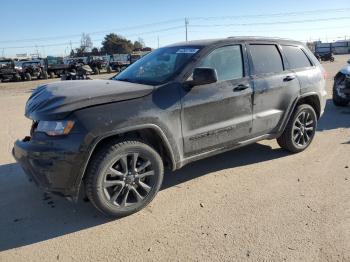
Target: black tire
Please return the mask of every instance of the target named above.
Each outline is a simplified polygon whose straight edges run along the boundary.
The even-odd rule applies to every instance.
[[[334,57],[331,57],[330,60],[330,62],[334,62],[335,61]]]
[[[335,106],[344,107],[348,105],[349,101],[349,99],[344,98],[339,95],[337,90],[337,86],[342,82],[340,81],[345,81],[345,79],[346,78],[342,77],[334,80],[333,90],[332,94],[333,93],[332,97],[333,103]]]
[[[297,153],[302,151],[306,149],[311,143],[314,137],[316,131],[317,125],[317,116],[313,107],[307,104],[303,104],[298,106],[295,110],[288,123],[284,131],[281,136],[277,140],[278,144],[284,149],[293,153]],[[301,118],[304,113],[305,121]]]
[[[25,73],[25,80],[27,81],[31,81],[32,77],[31,77],[30,73]]]
[[[150,146],[141,141],[131,140],[120,140],[111,142],[105,146],[96,154],[90,162],[85,180],[85,187],[87,196],[95,207],[104,214],[111,217],[123,217],[139,211],[151,202],[161,187],[164,169],[162,160],[159,154]]]
[[[51,79],[55,78],[55,74],[52,70],[49,74]]]
[[[95,67],[92,69],[95,75],[99,75],[100,73],[99,69],[96,67]]]
[[[41,78],[44,79],[48,79],[48,75],[47,70],[46,72],[45,70],[41,72]]]

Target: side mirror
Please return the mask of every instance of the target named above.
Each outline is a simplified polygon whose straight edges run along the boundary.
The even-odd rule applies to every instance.
[[[206,68],[198,67],[200,68],[195,68],[193,72],[193,79],[192,84],[193,86],[209,84],[214,83],[218,81],[217,73],[215,69],[213,68]]]

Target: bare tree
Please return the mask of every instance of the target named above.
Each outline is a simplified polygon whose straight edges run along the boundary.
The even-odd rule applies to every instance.
[[[81,45],[80,50],[82,50],[84,52],[90,52],[93,47],[93,44],[91,38],[88,34],[83,33],[81,39]]]

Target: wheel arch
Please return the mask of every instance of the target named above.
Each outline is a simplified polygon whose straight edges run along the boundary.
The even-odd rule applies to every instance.
[[[319,119],[321,115],[321,102],[319,96],[316,92],[311,92],[313,93],[309,93],[303,94],[295,99],[284,121],[278,133],[278,136],[282,134],[284,131],[296,107],[302,104],[307,104],[311,106],[315,110],[317,117],[317,119]]]
[[[113,140],[124,138],[140,139],[151,145],[160,155],[163,160],[165,167],[166,167],[172,170],[176,170],[176,163],[174,153],[170,143],[168,139],[162,129],[156,125],[152,124],[146,124],[127,128],[119,129],[115,131],[111,132],[100,137],[94,142],[89,151],[89,153],[81,172],[80,176],[77,178],[76,185],[79,190],[81,183],[86,175],[86,171],[91,160],[98,151],[106,144]]]
[[[321,115],[321,102],[319,96],[318,97],[317,93],[310,93],[299,97],[299,99],[297,101],[296,106],[303,104],[307,104],[311,106],[312,106],[316,113],[317,117],[317,119],[319,119]],[[294,112],[294,109],[293,110]]]

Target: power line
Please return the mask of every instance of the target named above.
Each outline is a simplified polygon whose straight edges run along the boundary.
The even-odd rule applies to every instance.
[[[280,32],[299,31],[306,31],[317,30],[336,29],[343,29],[345,28],[350,29],[350,25],[345,26],[327,27],[319,27],[309,28],[307,27],[295,29],[284,29],[286,28],[269,30],[261,29],[256,29],[236,30],[231,30],[228,32],[233,33],[237,33],[256,32]],[[218,33],[218,31],[207,31],[209,30],[197,31],[189,30],[189,33]],[[200,27],[196,29],[202,29],[202,27]],[[227,29],[225,28],[224,28],[225,30]]]
[[[157,26],[174,23],[177,22],[181,22],[184,20],[182,19],[174,19],[172,20],[167,20],[165,21],[146,24],[141,25],[124,27],[110,29],[108,30],[98,31],[87,33],[90,35],[94,35],[108,33],[116,31],[124,31],[135,30],[141,28],[147,28],[153,26]],[[81,33],[79,34],[63,35],[59,36],[47,37],[33,38],[27,39],[7,40],[1,40],[0,43],[24,42],[35,42],[40,41],[55,40],[60,39],[77,37],[81,37]]]
[[[323,9],[307,11],[293,12],[288,12],[265,14],[248,14],[236,16],[229,16],[207,17],[195,17],[189,19],[191,20],[212,20],[227,19],[250,18],[277,17],[281,16],[285,17],[286,16],[307,15],[323,13],[336,12],[343,12],[350,11],[350,8],[340,8],[336,9]],[[124,31],[136,30],[141,28],[145,28],[162,25],[176,23],[180,23],[183,21],[184,18],[174,19],[157,22],[139,25],[131,26],[124,27],[114,28],[108,30],[96,31],[87,33],[93,35],[103,34],[106,33],[120,31]],[[61,39],[67,39],[81,36],[81,34],[71,34],[69,35],[64,35],[48,37],[43,37],[23,39],[9,40],[1,40],[0,43],[26,42],[33,42],[54,40]]]
[[[44,47],[61,46],[68,45],[72,46],[72,44],[80,44],[80,41],[74,41],[76,42],[69,41],[68,42],[52,44],[39,45],[27,46],[13,46],[3,47],[3,49],[14,49],[19,48],[17,49],[27,48]],[[126,35],[127,37],[134,36],[138,36],[148,34],[153,34],[161,32],[170,31],[177,29],[183,28],[183,26],[175,26],[177,27],[164,28],[160,30],[158,30],[143,32],[135,34]],[[101,41],[104,39],[102,38],[100,39],[93,39],[93,41]]]
[[[309,23],[327,21],[337,21],[350,19],[349,15],[340,17],[319,18],[311,19],[289,20],[264,22],[238,23],[216,24],[189,24],[189,18],[185,18],[185,32],[186,42],[188,39],[188,33],[197,31],[189,30],[192,28],[228,27],[243,26],[262,26],[260,25],[268,26],[292,24]],[[183,29],[183,18],[181,18],[146,24],[116,28],[107,30],[91,32],[88,34],[95,35],[109,33],[115,31],[128,31],[139,30],[140,28],[144,28],[164,26],[166,24],[173,24],[178,23],[178,26],[164,28],[143,32],[128,34],[121,34],[125,37],[129,37],[150,34],[157,34],[161,32],[172,31],[179,29]],[[207,21],[226,19],[252,18],[275,17],[288,17],[300,15],[307,15],[336,12],[338,13],[343,12],[350,11],[350,8],[339,8],[337,9],[325,9],[308,11],[265,14],[251,14],[235,16],[204,17],[194,17],[190,20],[198,21],[202,20]],[[18,40],[1,40],[0,43],[25,42],[41,42],[66,38],[66,39],[70,41],[50,44],[16,46],[0,47],[4,50],[9,49],[36,48],[41,47],[41,48],[57,46],[70,46],[72,50],[72,44],[78,44],[81,42],[72,42],[70,38],[80,37],[82,34],[70,34],[72,35],[34,38]],[[328,28],[311,29],[313,28],[291,29],[286,28],[280,31],[318,30],[326,29]],[[92,40],[95,41],[101,41],[104,39]],[[233,32],[244,32],[242,31],[230,31]],[[277,28],[274,32],[279,30]],[[262,31],[268,32],[269,31],[264,30]],[[208,30],[204,31],[208,33]],[[262,30],[256,30],[261,32]]]
[[[224,24],[192,24],[188,26],[193,27],[220,27],[239,26],[250,26],[255,25],[253,26],[269,25],[273,25],[290,24],[303,23],[314,22],[329,21],[333,21],[346,20],[350,19],[349,15],[346,17],[337,17],[329,18],[311,19],[297,20],[285,21],[265,22],[244,23]]]
[[[190,19],[193,20],[209,20],[228,19],[249,18],[251,18],[278,17],[283,16],[283,17],[287,16],[308,15],[317,14],[321,13],[338,12],[345,12],[350,11],[350,8],[339,8],[337,9],[323,9],[307,11],[293,12],[272,13],[268,14],[250,14],[231,16],[225,16],[205,17],[194,17]]]

